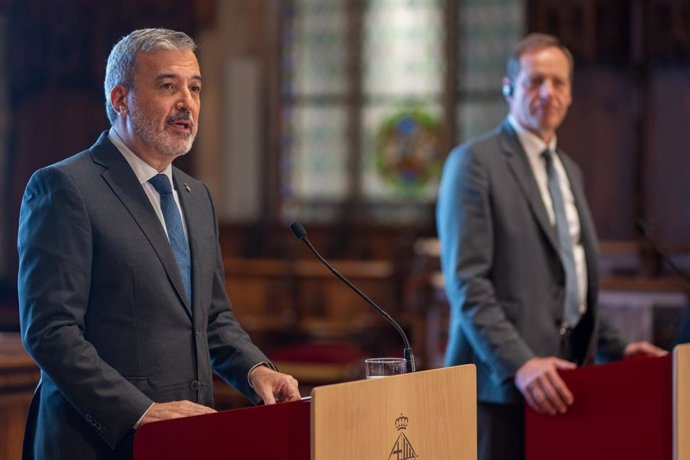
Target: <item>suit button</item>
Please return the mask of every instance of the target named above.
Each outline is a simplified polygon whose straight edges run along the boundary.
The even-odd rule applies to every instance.
[[[196,381],[192,381],[190,385],[191,389],[195,391],[198,391],[201,385],[200,386],[200,382]]]

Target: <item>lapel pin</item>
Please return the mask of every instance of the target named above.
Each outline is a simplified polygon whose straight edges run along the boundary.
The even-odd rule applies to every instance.
[[[184,186],[187,191],[187,192],[191,193],[191,191],[190,186],[186,183],[184,183]]]

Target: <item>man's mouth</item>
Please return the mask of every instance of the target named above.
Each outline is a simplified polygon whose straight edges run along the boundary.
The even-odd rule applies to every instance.
[[[185,115],[171,116],[166,119],[167,124],[178,130],[186,132],[191,132],[193,126],[193,122]]]

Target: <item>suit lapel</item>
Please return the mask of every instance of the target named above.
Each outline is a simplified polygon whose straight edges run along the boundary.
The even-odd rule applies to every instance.
[[[191,316],[191,307],[186,297],[178,266],[163,228],[150,202],[136,176],[123,156],[107,138],[104,132],[91,150],[94,161],[105,168],[102,176],[113,192],[127,209],[150,243],[161,262],[171,282],[186,310]]]
[[[509,168],[520,188],[526,197],[533,215],[543,233],[554,249],[558,252],[558,244],[554,226],[549,221],[545,206],[528,160],[514,132],[507,119],[503,123],[500,129],[500,140],[501,148],[505,155]]]

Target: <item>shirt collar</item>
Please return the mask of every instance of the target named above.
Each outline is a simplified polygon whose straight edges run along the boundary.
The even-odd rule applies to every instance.
[[[108,138],[124,157],[134,172],[141,184],[147,183],[151,178],[158,174],[163,174],[167,175],[171,183],[174,184],[172,176],[172,166],[168,165],[163,171],[158,171],[139,157],[130,149],[126,145],[117,132],[114,127],[111,127],[108,133]]]
[[[557,141],[555,133],[548,145],[536,135],[522,127],[510,113],[507,118],[510,124],[515,131],[519,141],[528,157],[534,157],[539,158],[547,147],[551,152],[556,152]]]

